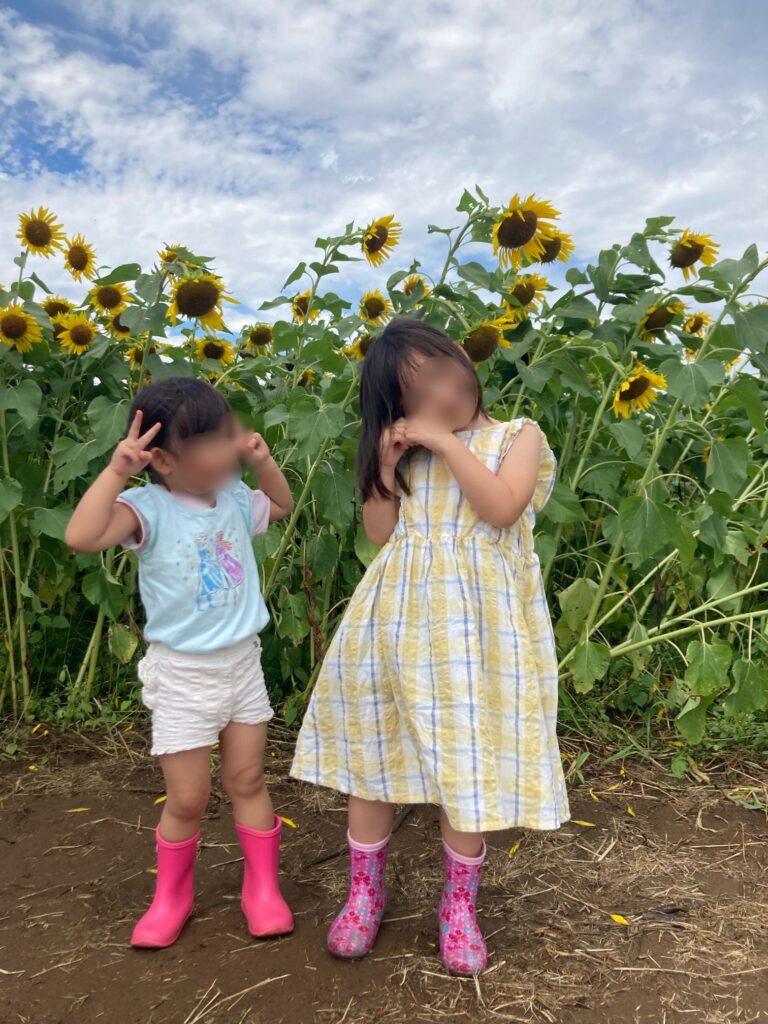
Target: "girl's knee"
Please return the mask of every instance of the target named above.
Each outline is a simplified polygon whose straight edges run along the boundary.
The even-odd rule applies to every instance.
[[[197,786],[185,787],[169,793],[166,804],[168,811],[177,817],[188,820],[202,817],[206,809],[210,795],[210,785],[206,786]]]
[[[222,771],[222,783],[227,793],[231,799],[247,799],[257,795],[265,788],[265,778],[262,764],[251,764],[233,771],[228,771],[225,767]]]

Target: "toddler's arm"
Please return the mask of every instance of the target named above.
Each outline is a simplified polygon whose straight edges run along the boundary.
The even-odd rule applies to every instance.
[[[65,531],[65,541],[70,548],[79,552],[94,552],[108,549],[141,532],[141,526],[136,515],[130,507],[116,501],[131,476],[144,469],[151,459],[151,453],[145,450],[162,426],[159,422],[140,436],[142,414],[138,411],[127,436],[116,448],[109,465],[97,478],[77,505]]]
[[[293,508],[293,499],[289,485],[283,473],[272,456],[266,443],[259,434],[243,432],[240,436],[240,449],[243,457],[253,469],[257,476],[259,488],[270,499],[270,523],[290,515]]]

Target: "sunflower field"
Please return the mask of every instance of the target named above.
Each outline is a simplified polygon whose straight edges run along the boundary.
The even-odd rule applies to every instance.
[[[166,245],[148,269],[132,263],[106,268],[82,234],[68,234],[45,207],[20,216],[16,265],[0,277],[0,712],[64,722],[125,720],[137,709],[138,689],[133,666],[142,640],[134,555],[119,549],[100,555],[71,555],[62,540],[74,504],[103,466],[126,426],[127,405],[143,383],[170,375],[203,375],[224,392],[234,409],[266,438],[294,488],[294,512],[255,541],[273,621],[263,639],[266,678],[288,724],[298,719],[344,604],[375,553],[361,528],[354,474],[360,361],[383,324],[396,314],[423,318],[461,342],[479,369],[489,411],[500,420],[529,414],[541,423],[559,459],[558,481],[538,523],[537,543],[561,660],[563,728],[619,727],[630,737],[664,729],[680,747],[720,736],[765,736],[768,704],[768,306],[756,280],[768,264],[751,245],[740,258],[722,258],[711,236],[675,226],[673,217],[652,217],[629,239],[603,250],[593,265],[569,265],[575,248],[549,201],[516,195],[499,208],[478,188],[460,197],[455,226],[428,226],[446,247],[442,271],[430,277],[417,262],[394,270],[402,228],[391,215],[316,241],[314,255],[291,271],[279,296],[262,304],[263,320],[233,333],[225,320],[236,304],[210,259],[177,244]],[[349,261],[366,261],[371,288],[353,301],[329,289]],[[80,289],[79,302],[51,293],[43,278],[48,260],[62,261]],[[565,263],[565,286],[551,287],[546,271]]]

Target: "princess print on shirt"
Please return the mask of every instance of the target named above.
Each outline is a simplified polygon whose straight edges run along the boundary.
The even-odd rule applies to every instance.
[[[231,552],[233,544],[224,538],[223,532],[218,531],[215,542],[206,534],[200,534],[195,538],[198,558],[198,584],[196,602],[197,611],[201,611],[226,604],[228,600],[227,594],[240,586],[243,581],[243,565]]]

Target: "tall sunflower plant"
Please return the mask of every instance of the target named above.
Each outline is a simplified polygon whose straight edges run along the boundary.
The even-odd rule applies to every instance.
[[[227,322],[241,312],[210,258],[166,242],[147,271],[132,262],[105,269],[86,237],[69,233],[45,207],[21,216],[15,276],[0,291],[0,475],[0,592],[3,640],[0,650],[0,705],[19,715],[57,715],[64,720],[129,716],[135,705],[134,661],[140,645],[135,556],[121,551],[71,557],[63,549],[63,529],[75,503],[124,429],[128,403],[143,383],[172,374],[204,374],[265,437],[289,476],[296,498],[291,518],[255,541],[273,622],[264,638],[266,676],[289,724],[299,718],[339,616],[375,552],[363,533],[354,476],[360,365],[384,325],[396,314],[421,318],[453,336],[477,366],[491,413],[502,420],[530,414],[540,422],[558,456],[558,481],[537,523],[536,548],[554,617],[566,727],[658,729],[695,745],[709,734],[760,728],[768,705],[768,639],[764,596],[768,550],[768,433],[766,429],[768,309],[756,281],[767,265],[752,245],[740,259],[720,259],[713,237],[655,216],[627,241],[600,252],[594,262],[581,260],[553,202],[520,192],[496,206],[478,187],[462,193],[456,226],[427,228],[445,243],[443,259],[390,265],[404,249],[401,224],[389,213],[316,241],[314,257],[296,264],[280,292],[236,331]],[[48,258],[63,262],[77,295],[53,295],[35,269]]]

